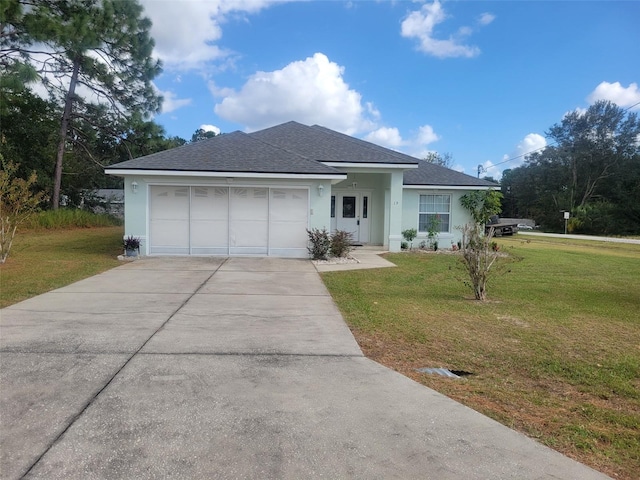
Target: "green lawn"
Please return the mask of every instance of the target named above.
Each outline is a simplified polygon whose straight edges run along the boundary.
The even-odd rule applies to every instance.
[[[509,256],[501,261],[500,272],[488,286],[488,302],[475,302],[456,254],[404,253],[386,255],[399,268],[326,273],[324,279],[366,355],[560,451],[617,478],[636,478],[640,467],[640,245],[631,245],[518,236],[497,241]],[[461,381],[415,372],[420,367],[441,367],[473,373]]]
[[[13,247],[5,264],[0,266],[0,307],[4,307],[33,296],[55,289],[114,267],[120,264],[116,257],[122,253],[123,226],[110,227],[46,230],[20,232],[16,235]]]

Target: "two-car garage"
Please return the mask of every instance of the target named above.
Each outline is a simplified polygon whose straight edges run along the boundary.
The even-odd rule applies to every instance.
[[[199,186],[151,185],[149,189],[149,235],[148,242],[149,254],[212,255],[266,255],[284,257],[307,257],[307,235],[309,208],[309,188],[242,186]]]

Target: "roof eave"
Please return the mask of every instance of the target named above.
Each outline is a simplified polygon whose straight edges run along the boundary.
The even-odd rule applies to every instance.
[[[488,185],[445,185],[423,184],[414,185],[416,184],[409,184],[411,185],[404,184],[403,188],[407,189],[426,190],[424,189],[435,190],[487,190],[496,187]]]
[[[419,167],[418,163],[414,164],[404,163],[403,164],[395,163],[375,163],[353,162],[321,162],[322,164],[330,167],[353,168],[361,168],[400,169],[406,170],[407,169],[414,169]]]
[[[338,179],[345,179],[348,175],[341,173],[289,173],[267,172],[250,172],[220,171],[200,171],[178,170],[131,169],[112,169],[106,168],[105,173],[110,175],[119,176],[169,176],[192,177],[226,178],[230,177],[243,178],[252,178],[305,179],[329,180]]]

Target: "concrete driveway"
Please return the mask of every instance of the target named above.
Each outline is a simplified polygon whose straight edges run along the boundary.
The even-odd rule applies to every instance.
[[[0,470],[2,478],[83,479],[209,478],[302,479],[315,478],[398,479],[597,479],[606,477],[364,357],[310,261],[258,258],[146,258],[1,310],[0,410],[1,418]]]

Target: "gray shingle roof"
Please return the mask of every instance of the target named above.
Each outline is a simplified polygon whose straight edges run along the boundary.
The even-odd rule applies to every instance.
[[[403,181],[404,185],[426,185],[449,186],[470,186],[493,187],[499,187],[498,184],[483,179],[479,179],[469,175],[435,164],[423,160],[419,160],[419,165],[417,169],[408,170],[404,172]]]
[[[417,159],[335,131],[317,125],[310,127],[294,122],[289,122],[252,133],[249,136],[260,139],[270,144],[301,155],[307,158],[321,162],[352,163],[397,164],[417,164]]]
[[[496,187],[496,184],[437,165],[316,125],[310,127],[293,121],[248,134],[238,131],[109,166],[106,170],[148,170],[245,173],[344,175],[344,173],[322,162],[406,165],[417,165],[419,168],[404,171],[404,185],[470,186]]]
[[[106,170],[117,169],[185,171],[208,171],[238,173],[326,174],[333,175],[342,173],[336,169],[308,159],[298,154],[274,146],[241,132],[237,131],[232,133],[220,135],[209,139],[167,150],[109,166]]]

